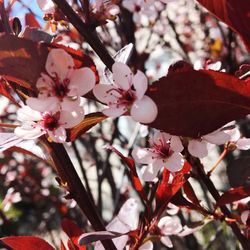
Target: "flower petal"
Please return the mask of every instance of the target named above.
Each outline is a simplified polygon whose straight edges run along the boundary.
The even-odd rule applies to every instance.
[[[25,139],[35,139],[46,133],[45,131],[41,130],[42,129],[38,126],[32,126],[36,124],[34,123],[26,123],[19,127],[16,127],[14,131],[15,134],[19,137]]]
[[[79,97],[75,99],[74,97],[74,99],[69,97],[65,97],[65,99],[64,97],[61,103],[61,110],[72,111],[76,111],[80,109],[78,108],[84,109],[81,106],[81,98],[83,97]]]
[[[202,138],[208,142],[213,144],[220,145],[225,143],[229,141],[230,141],[230,135],[229,135],[223,131],[219,130],[215,131],[202,137]]]
[[[109,84],[97,84],[93,89],[93,93],[96,98],[100,101],[106,104],[112,103],[117,100],[117,97],[114,96],[111,91],[112,89],[116,89],[117,88],[113,85]]]
[[[92,90],[95,85],[96,79],[94,74],[92,70],[86,67],[84,68],[78,69],[73,71],[70,77],[70,81],[69,86],[68,86],[70,90],[68,94],[70,96],[82,96],[89,92],[91,90]]]
[[[148,81],[144,73],[139,70],[138,70],[135,76],[134,75],[132,82],[133,80],[133,85],[136,91],[137,98],[140,99],[143,97],[148,87]]]
[[[167,236],[162,236],[164,237],[160,237],[162,238],[160,239],[163,245],[168,246],[166,247],[172,248],[173,246],[171,239]]]
[[[142,179],[146,182],[150,182],[155,181],[153,180],[157,177],[158,173],[162,167],[160,164],[156,165],[149,164],[148,166],[144,166],[141,170],[142,174]]]
[[[45,14],[49,13],[53,13],[55,10],[55,6],[52,0],[37,0],[38,5]]]
[[[59,143],[64,143],[66,140],[66,130],[62,127],[58,127],[58,128],[52,131],[47,131],[47,132],[49,136],[54,142]]]
[[[175,152],[179,152],[179,153],[183,151],[184,148],[181,140],[179,136],[172,136],[171,138],[170,145],[171,149]]]
[[[59,100],[55,97],[48,97],[44,99],[45,98],[37,98],[31,97],[27,99],[26,104],[31,108],[34,110],[42,112],[49,111],[47,112],[54,111],[58,111],[59,109]]]
[[[153,162],[155,157],[157,156],[157,155],[153,153],[146,148],[142,148],[136,147],[138,148],[134,148],[132,152],[132,156],[135,160],[137,162],[143,164],[149,164]]]
[[[237,148],[240,150],[249,150],[250,148],[250,139],[248,138],[242,138],[238,140],[236,144]]]
[[[114,118],[118,117],[122,115],[127,111],[125,107],[121,106],[123,107],[115,108],[107,108],[102,111],[104,115]]]
[[[83,109],[79,108],[80,109],[72,112],[71,112],[64,110],[61,111],[60,116],[59,123],[62,124],[62,127],[67,128],[71,128],[75,126],[81,122],[84,118],[84,113]]]
[[[47,59],[45,67],[50,76],[54,77],[58,76],[61,82],[62,82],[67,78],[70,71],[72,71],[73,67],[74,67],[74,63],[73,59],[67,52],[62,49],[52,49],[49,53]]]
[[[184,164],[184,162],[183,155],[179,153],[173,153],[166,161],[166,167],[169,171],[174,172],[181,170]]]
[[[17,119],[22,122],[33,121],[38,121],[42,119],[41,113],[30,108],[30,107],[26,105],[21,108],[17,110]]]
[[[134,120],[145,124],[153,122],[157,116],[158,112],[158,109],[154,101],[149,97],[145,95],[141,100],[135,101],[131,108],[130,114]]]
[[[140,246],[138,250],[153,250],[153,243],[150,241],[146,241],[145,243]]]
[[[194,156],[199,158],[203,158],[203,157],[207,156],[208,152],[207,147],[207,143],[205,141],[201,141],[197,140],[193,139],[195,140],[190,140],[188,146],[188,150],[190,154]]]
[[[115,84],[115,85],[124,90],[129,90],[132,84],[132,77],[133,75],[130,69],[126,64],[119,62],[115,62],[112,67],[113,76],[113,80]]]

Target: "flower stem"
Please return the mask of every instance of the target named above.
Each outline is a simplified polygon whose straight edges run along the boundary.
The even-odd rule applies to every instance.
[[[53,160],[56,169],[58,174],[61,179],[63,185],[69,192],[70,196],[76,201],[78,205],[86,216],[96,231],[105,231],[106,229],[98,213],[94,204],[90,198],[72,163],[70,158],[68,154],[63,145],[55,143],[47,143],[50,150],[50,155]],[[101,242],[106,250],[116,250],[116,248],[111,240],[106,240]]]
[[[207,174],[208,177],[210,177],[213,171],[214,171],[224,158],[228,152],[228,150],[226,147],[215,164]]]
[[[110,56],[107,50],[102,43],[97,35],[96,31],[91,28],[91,26],[84,23],[81,19],[70,6],[65,0],[53,0],[53,1],[59,8],[68,19],[69,21],[76,29],[85,39],[100,58],[107,67],[111,70],[112,70],[112,66],[114,62],[113,58]]]

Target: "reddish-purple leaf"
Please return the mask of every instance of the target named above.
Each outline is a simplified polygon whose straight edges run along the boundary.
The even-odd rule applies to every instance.
[[[8,237],[0,238],[1,242],[2,241],[7,245],[15,250],[32,250],[36,249],[49,250],[55,250],[51,245],[44,240],[38,237],[30,236],[10,236],[12,237]]]
[[[250,85],[246,82],[228,74],[209,70],[202,70],[198,71],[191,69],[185,71],[173,72],[166,77],[162,78],[150,87],[148,94],[157,104],[159,111],[156,120],[149,126],[163,130],[174,135],[179,135],[183,136],[196,137],[207,134],[219,128],[230,121],[241,118],[250,113]]]
[[[185,194],[189,200],[195,204],[195,205],[200,206],[200,202],[197,197],[194,191],[192,186],[191,185],[189,181],[188,181],[184,183],[183,188]]]
[[[25,16],[25,26],[28,26],[37,28],[41,28],[40,24],[38,22],[35,17],[32,13],[26,13]]]
[[[126,157],[120,152],[115,148],[112,146],[108,145],[107,144],[106,149],[110,150],[118,155],[127,166],[129,169],[131,180],[133,185],[135,189],[143,200],[146,202],[146,206],[148,203],[148,199],[141,182],[137,173],[135,164],[134,160],[130,157]]]
[[[94,126],[101,122],[107,118],[105,115],[100,112],[95,112],[97,113],[92,113],[85,116],[84,120],[77,125],[71,129],[68,130],[68,139],[69,141],[73,141],[83,134],[85,133]]]
[[[216,207],[219,207],[224,205],[230,203],[243,199],[249,196],[250,196],[250,186],[240,186],[242,187],[234,188],[230,189],[221,196],[218,200],[216,204]]]
[[[211,12],[237,32],[239,33],[246,45],[249,51],[250,49],[250,1],[246,0],[198,0],[198,2],[208,9]]]
[[[19,105],[15,99],[11,94],[13,93],[13,90],[12,90],[10,85],[4,80],[6,79],[0,78],[0,95],[2,95],[9,99],[10,101],[18,106],[19,106]]]
[[[107,231],[96,231],[98,232],[85,233],[81,235],[78,242],[79,242],[79,245],[85,245],[98,241],[108,240],[119,237],[126,234],[127,233],[122,233]]]

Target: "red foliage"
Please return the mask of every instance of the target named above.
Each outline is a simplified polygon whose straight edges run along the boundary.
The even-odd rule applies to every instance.
[[[28,26],[37,28],[41,28],[40,24],[38,22],[32,13],[26,13],[25,16],[25,26]]]
[[[0,239],[3,242],[7,245],[15,250],[32,250],[36,249],[49,250],[55,250],[53,247],[44,240],[38,237],[30,236],[13,236],[9,237],[5,237]]]
[[[248,49],[250,52],[250,1],[242,0],[198,0],[199,4],[200,3],[221,20],[231,27],[232,28],[239,33]]]
[[[157,104],[159,111],[156,120],[150,124],[152,127],[163,130],[174,135],[193,137],[198,137],[209,133],[219,128],[229,122],[243,117],[250,113],[250,85],[246,82],[228,74],[210,70],[201,70],[197,71],[186,67],[185,70],[175,71],[171,72],[168,76],[162,78],[150,87],[148,94]]]

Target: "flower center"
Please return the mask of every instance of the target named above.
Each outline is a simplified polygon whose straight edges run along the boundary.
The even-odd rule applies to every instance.
[[[67,94],[69,91],[68,85],[70,81],[68,78],[64,79],[62,83],[57,75],[56,77],[53,78],[53,88],[55,96],[57,96],[59,98],[63,98],[68,95]]]
[[[59,120],[60,114],[58,111],[56,114],[52,115],[49,113],[47,113],[43,114],[43,117],[42,124],[45,129],[52,131],[57,128],[59,127]]]
[[[154,143],[153,148],[155,152],[156,153],[162,158],[166,158],[170,157],[173,153],[173,151],[170,147],[170,143],[163,142],[162,140],[159,140],[160,144],[155,144]]]

